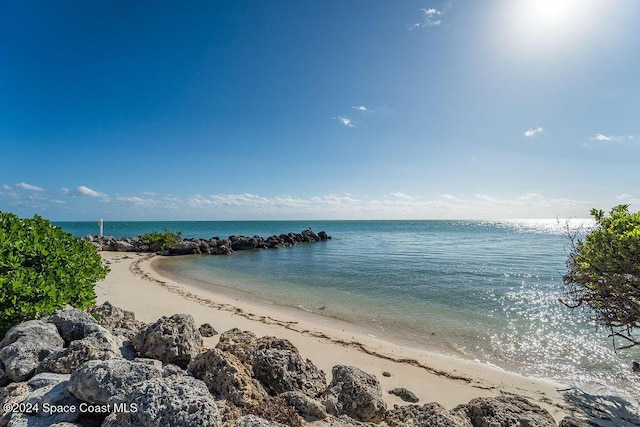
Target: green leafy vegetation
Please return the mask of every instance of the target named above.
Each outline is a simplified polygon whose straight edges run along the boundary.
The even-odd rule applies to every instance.
[[[102,259],[93,245],[64,231],[37,215],[30,219],[22,219],[12,213],[0,212],[0,338],[13,326],[23,321],[41,317],[69,304],[79,309],[83,309],[93,304],[96,298],[94,288],[96,281],[104,278],[110,269],[102,264]]]
[[[181,232],[172,232],[165,228],[163,232],[157,232],[155,231],[141,235],[139,239],[142,244],[147,245],[154,251],[160,250],[164,250],[178,243],[181,239]]]
[[[563,276],[566,298],[565,304],[573,308],[583,306],[588,308],[597,324],[608,328],[613,338],[622,338],[626,344],[617,349],[629,348],[640,345],[640,338],[636,335],[640,329],[640,212],[634,213],[628,212],[629,205],[620,205],[613,208],[607,216],[602,210],[592,209],[591,214],[596,221],[597,227],[585,236],[583,241],[572,240],[572,249],[567,262],[568,272]]]

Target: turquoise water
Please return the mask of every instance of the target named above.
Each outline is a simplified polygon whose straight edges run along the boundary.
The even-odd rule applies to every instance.
[[[232,234],[259,235],[264,236],[302,230],[312,226],[315,231],[325,230],[333,237],[331,241],[274,250],[240,252],[230,256],[196,256],[166,258],[161,267],[174,274],[207,283],[219,290],[236,292],[253,299],[298,308],[347,321],[366,329],[369,333],[419,348],[429,348],[492,364],[530,376],[553,379],[600,393],[636,396],[640,394],[640,380],[631,371],[631,361],[640,359],[638,351],[614,352],[606,331],[597,331],[582,312],[569,310],[557,300],[562,297],[562,280],[569,242],[565,222],[554,220],[527,220],[523,221],[380,221],[152,222],[105,223],[105,235],[132,236],[154,230],[182,231],[184,237],[226,237]],[[63,228],[79,236],[97,233],[97,223],[57,223]],[[590,225],[585,221],[574,220],[570,225],[575,229]]]

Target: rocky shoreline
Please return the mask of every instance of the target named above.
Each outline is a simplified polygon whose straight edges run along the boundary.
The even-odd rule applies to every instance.
[[[158,253],[162,255],[187,255],[196,254],[227,255],[239,251],[259,249],[276,249],[294,246],[300,243],[312,243],[330,240],[332,239],[324,230],[316,234],[310,228],[299,233],[292,232],[285,234],[275,235],[265,238],[257,235],[253,236],[233,235],[225,239],[214,237],[209,239],[193,238],[186,238],[167,248],[160,248],[156,246],[143,244],[139,237],[125,238],[120,239],[110,236],[86,236],[85,240],[91,242],[98,250],[105,251]]]
[[[383,391],[376,377],[354,366],[337,365],[332,368],[331,379],[311,361],[302,357],[295,346],[287,340],[269,336],[258,337],[251,332],[234,328],[222,333],[215,348],[204,348],[202,337],[217,333],[210,324],[197,326],[189,314],[177,314],[146,324],[135,319],[134,314],[106,303],[84,312],[68,307],[42,319],[25,322],[12,328],[0,343],[0,427],[13,426],[218,426],[222,427],[273,426],[488,426],[501,425],[556,426],[554,419],[546,410],[519,396],[482,397],[448,410],[437,403],[413,404],[388,408],[382,397]],[[564,426],[590,425],[567,417],[559,425]],[[408,389],[395,389],[390,392],[415,400]]]

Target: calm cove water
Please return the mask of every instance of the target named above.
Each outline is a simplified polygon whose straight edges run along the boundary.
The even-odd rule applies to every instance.
[[[194,222],[105,222],[105,234],[123,237],[136,236],[149,231],[182,231],[184,237],[226,237],[233,234],[269,236],[293,231],[299,232],[311,226],[315,231],[325,230],[334,240],[282,249],[240,252],[230,256],[201,256],[173,257],[162,260],[161,268],[174,275],[207,283],[218,291],[241,293],[244,297],[305,310],[347,321],[365,329],[368,333],[418,348],[428,348],[488,363],[530,376],[553,379],[598,393],[631,396],[640,396],[640,378],[631,372],[631,360],[640,360],[639,350],[614,352],[606,331],[597,331],[582,312],[569,310],[558,301],[562,296],[562,280],[568,248],[566,222],[554,220],[523,220],[518,221],[264,221]],[[97,223],[56,223],[77,236],[99,233]],[[590,221],[572,220],[571,227],[590,226]]]

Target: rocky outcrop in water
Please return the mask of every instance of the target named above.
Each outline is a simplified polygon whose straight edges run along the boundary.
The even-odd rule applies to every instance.
[[[0,412],[0,426],[159,426],[301,426],[311,422],[316,426],[433,426],[478,427],[504,425],[555,426],[554,420],[547,411],[521,397],[507,396],[475,399],[450,411],[435,403],[399,406],[387,411],[378,379],[355,367],[338,365],[333,368],[331,382],[327,385],[325,374],[310,361],[303,358],[291,342],[275,337],[258,337],[251,332],[235,329],[222,333],[216,349],[204,349],[198,329],[189,315],[175,315],[144,326],[134,315],[106,303],[91,310],[95,317],[68,307],[40,320],[25,322],[12,328],[0,343],[0,408],[17,408]]]
[[[309,229],[298,233],[291,233],[270,236],[266,239],[257,235],[253,236],[233,235],[225,239],[213,237],[209,239],[191,238],[184,239],[169,248],[162,250],[156,247],[143,244],[137,237],[131,238],[117,238],[110,236],[101,237],[97,236],[86,236],[85,240],[91,242],[98,250],[124,252],[155,252],[165,255],[191,255],[196,254],[227,255],[237,251],[242,251],[260,249],[275,249],[293,246],[300,243],[313,243],[332,239],[324,230],[316,233]]]

